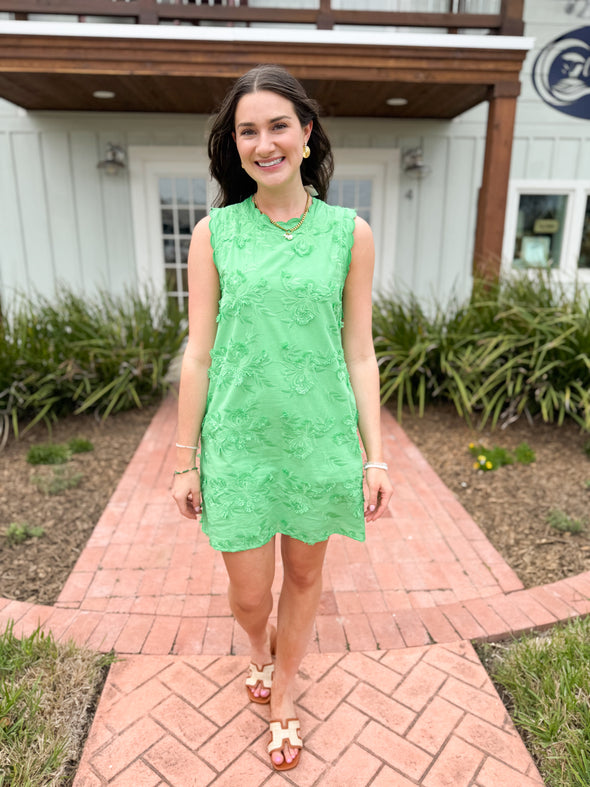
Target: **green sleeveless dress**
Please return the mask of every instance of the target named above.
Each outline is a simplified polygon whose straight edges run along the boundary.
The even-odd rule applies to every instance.
[[[343,286],[349,269],[355,212],[314,199],[304,222],[289,240],[248,200],[210,212],[211,242],[221,290],[216,338],[211,354],[207,403],[201,431],[202,527],[214,549],[231,552],[260,547],[280,532],[311,545],[337,533],[362,541],[365,537],[362,480],[362,459],[357,430],[358,415],[341,344]],[[282,226],[295,226],[297,219]]]

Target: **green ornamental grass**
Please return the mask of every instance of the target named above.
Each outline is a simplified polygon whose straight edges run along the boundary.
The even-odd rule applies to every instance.
[[[121,410],[140,407],[162,396],[169,386],[166,376],[170,363],[178,353],[186,335],[186,317],[156,294],[130,292],[119,298],[102,292],[94,298],[78,296],[64,287],[54,299],[37,296],[31,299],[19,298],[10,309],[4,309],[0,323],[0,439],[6,439],[8,424],[17,437],[26,421],[28,429],[41,420],[49,424],[63,414],[91,412],[103,418]]]
[[[376,302],[373,314],[374,341],[380,369],[382,402],[396,404],[399,419],[404,406],[423,412],[426,402],[452,402],[458,413],[468,421],[476,419],[479,425],[509,423],[523,415],[540,417],[547,422],[562,423],[566,418],[574,420],[585,429],[590,429],[590,297],[582,288],[572,292],[564,289],[547,275],[541,273],[535,278],[524,276],[507,279],[497,283],[475,282],[472,296],[462,303],[456,299],[429,309],[414,297],[383,297]]]

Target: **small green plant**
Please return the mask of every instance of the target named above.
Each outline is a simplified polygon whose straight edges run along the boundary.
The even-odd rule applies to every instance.
[[[84,453],[93,451],[94,449],[92,442],[84,438],[75,437],[70,439],[67,445],[69,450],[72,454]]]
[[[12,522],[5,531],[6,538],[9,543],[15,545],[23,542],[32,538],[38,538],[44,536],[44,529],[39,526],[31,526],[26,522],[16,523],[18,522]]]
[[[485,447],[481,444],[477,445],[473,443],[469,443],[469,451],[475,457],[475,461],[473,465],[474,469],[480,470],[484,472],[495,470],[503,466],[512,464],[516,461],[523,464],[529,464],[535,461],[536,457],[534,452],[527,443],[522,442],[515,450],[514,455],[502,447],[496,446],[490,449]]]
[[[583,447],[583,451],[590,460],[590,440],[584,443]]]
[[[57,495],[69,489],[75,488],[79,486],[84,476],[80,473],[76,473],[69,475],[64,468],[54,468],[51,476],[34,475],[31,479],[32,482],[40,492],[50,495]]]
[[[496,446],[490,449],[483,446],[470,443],[469,448],[471,454],[475,457],[474,468],[485,472],[497,469],[503,465],[513,464],[514,458],[503,448]]]
[[[69,448],[66,444],[48,443],[42,443],[31,446],[27,453],[26,459],[29,464],[36,465],[48,465],[63,464],[70,460],[71,453]]]
[[[561,532],[568,532],[572,534],[577,534],[581,532],[585,529],[584,523],[580,520],[569,517],[566,513],[560,510],[552,510],[547,517],[548,524],[553,528]]]
[[[515,448],[514,455],[517,462],[528,465],[536,461],[536,456],[534,451],[526,442],[522,442]]]

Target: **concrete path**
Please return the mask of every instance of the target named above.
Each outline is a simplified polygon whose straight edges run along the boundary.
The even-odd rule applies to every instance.
[[[175,403],[171,397],[160,407],[54,607],[0,600],[0,626],[14,619],[16,632],[28,633],[40,623],[60,639],[72,638],[95,649],[116,651],[123,658],[111,669],[74,786],[117,785],[124,787],[210,785],[351,785],[450,787],[526,787],[543,783],[469,641],[496,639],[543,627],[590,611],[590,573],[527,591],[392,417],[383,411],[384,441],[395,489],[389,517],[369,526],[364,545],[339,537],[331,538],[326,564],[324,589],[313,642],[299,674],[298,703],[305,746],[300,767],[283,775],[271,770],[266,754],[268,706],[251,706],[244,691],[247,639],[232,619],[226,598],[226,578],[222,560],[195,525],[177,514],[169,489],[174,457]],[[281,568],[277,555],[276,594],[281,586]]]

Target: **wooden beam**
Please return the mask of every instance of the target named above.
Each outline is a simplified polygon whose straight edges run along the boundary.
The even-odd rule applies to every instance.
[[[474,274],[485,279],[497,279],[500,273],[505,218],[516,107],[516,95],[506,95],[514,91],[513,86],[499,85],[490,98],[489,104],[486,143],[482,181],[478,201],[478,208],[474,255]]]

